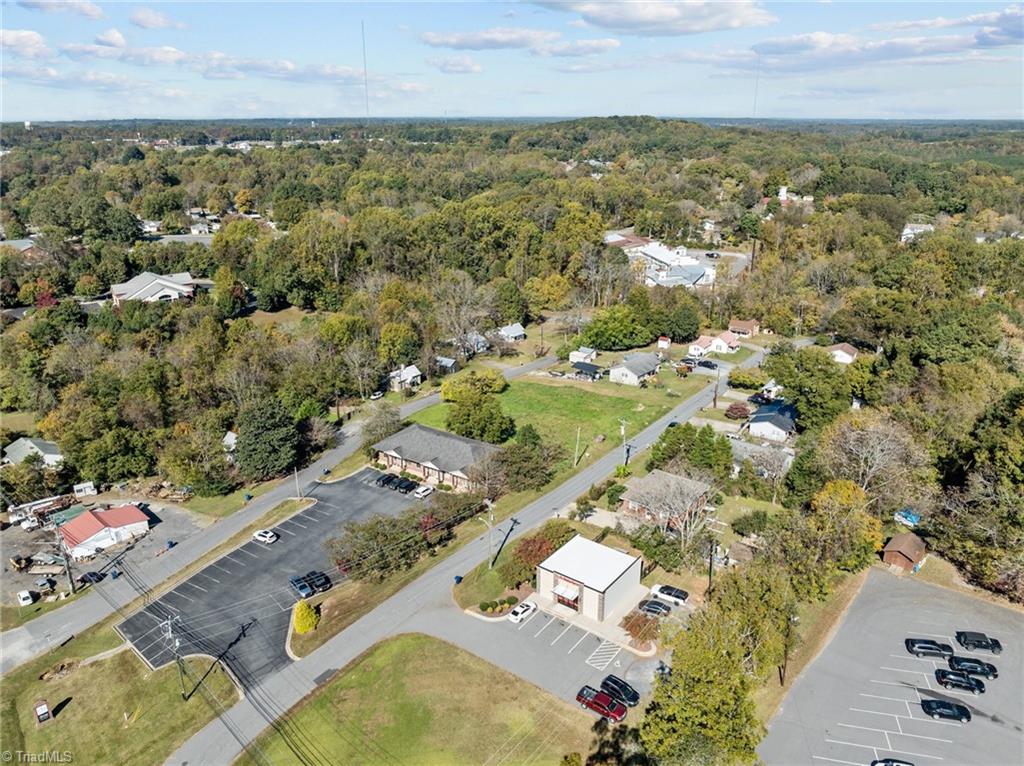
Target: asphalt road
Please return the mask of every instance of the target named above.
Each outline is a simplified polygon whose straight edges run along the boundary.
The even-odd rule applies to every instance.
[[[60,608],[42,615],[20,627],[0,634],[0,674],[5,673],[36,656],[68,640],[134,601],[139,596],[138,587],[152,588],[174,576],[178,572],[242,530],[278,504],[295,495],[295,479],[288,477],[240,510],[218,521],[201,532],[179,542],[176,547],[134,567],[133,578],[106,579],[92,588],[91,592]],[[304,494],[314,488],[322,475],[358,449],[360,442],[360,423],[354,423],[341,428],[337,446],[323,453],[319,459],[298,473],[298,482]],[[556,360],[552,356],[504,370],[505,377],[512,379],[550,365]],[[435,394],[401,405],[400,412],[405,417],[440,401]]]
[[[465,574],[488,555],[486,537],[481,536],[444,560],[303,659],[265,678],[251,694],[199,731],[169,758],[167,764],[202,764],[212,766],[231,763],[274,720],[366,650],[387,637],[411,631],[458,637],[458,626],[475,633],[479,630],[451,601],[451,587],[455,575]],[[613,450],[516,514],[510,540],[530,531],[613,471],[621,458],[620,450]],[[708,385],[629,440],[635,455],[653,444],[672,420],[684,421],[712,402],[714,385]],[[743,362],[742,367],[756,366],[764,353],[760,350]],[[361,736],[354,722],[338,721],[356,736]],[[298,736],[288,744],[299,750],[307,746]],[[486,649],[486,637],[478,645],[494,660],[499,653]],[[508,519],[497,527],[502,536],[512,521]],[[373,743],[366,742],[367,752],[372,752]],[[723,378],[720,389],[727,388]]]
[[[216,560],[116,626],[118,630],[153,669],[174,662],[174,640],[181,655],[204,654],[221,659],[245,689],[290,662],[285,650],[291,609],[298,596],[287,582],[290,576],[302,576],[311,571],[327,572],[334,583],[340,578],[321,542],[333,536],[343,522],[362,520],[378,512],[395,517],[418,500],[373,484],[381,472],[366,469],[341,481],[317,486],[308,495],[318,500],[313,506],[270,528],[278,534],[278,541],[269,545],[250,540]]]
[[[1024,763],[1024,695],[1022,689],[1024,638],[1024,617],[1020,613],[906,577],[901,578],[874,568],[831,642],[794,685],[770,726],[758,752],[767,766],[863,764],[889,756],[918,764],[969,764],[973,766],[1005,766]],[[986,682],[986,693],[979,695],[944,689],[936,684],[935,669],[949,666],[940,660],[915,658],[904,649],[905,638],[932,638],[953,645],[957,655],[978,657],[996,665],[1000,677]],[[957,630],[978,630],[1001,639],[1005,649],[998,658],[986,652],[964,652],[952,639]],[[920,700],[947,699],[967,706],[973,717],[969,723],[934,721],[923,713]]]

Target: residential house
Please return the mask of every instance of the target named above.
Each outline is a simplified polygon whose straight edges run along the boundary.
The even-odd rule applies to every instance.
[[[470,357],[486,351],[490,348],[490,344],[485,336],[475,331],[470,331],[463,336],[449,339],[447,342],[461,351],[465,356]]]
[[[129,504],[107,510],[85,511],[69,521],[57,527],[64,548],[72,558],[77,560],[90,557],[101,551],[113,546],[129,542],[146,534],[149,528],[149,518],[137,505]]]
[[[711,219],[703,219],[701,222],[701,237],[703,242],[710,244],[718,244],[721,240],[721,233],[719,228],[717,222]]]
[[[518,342],[526,339],[526,332],[521,323],[517,322],[501,327],[496,331],[499,338],[506,342]]]
[[[913,532],[905,532],[893,536],[886,544],[882,553],[882,560],[891,566],[895,566],[907,571],[917,571],[923,563],[927,554],[926,546],[923,540]]]
[[[3,450],[3,464],[19,464],[31,457],[40,457],[44,466],[52,468],[60,465],[64,459],[58,445],[53,442],[37,438],[22,437],[7,445]]]
[[[416,365],[408,365],[399,368],[389,373],[388,378],[388,382],[390,390],[395,391],[399,391],[417,386],[421,384],[423,380],[422,374]]]
[[[413,424],[373,445],[377,461],[388,467],[414,474],[432,484],[445,484],[459,490],[470,490],[475,486],[471,476],[474,466],[499,449],[493,445],[418,424]]]
[[[782,385],[778,384],[774,378],[770,378],[761,388],[761,396],[770,401],[772,401],[779,398],[784,388]]]
[[[746,426],[749,432],[753,436],[777,442],[785,442],[796,430],[796,409],[791,405],[775,403],[761,406],[749,419]]]
[[[907,223],[901,232],[900,241],[905,244],[912,241],[918,237],[935,231],[935,227],[931,224],[911,223]]]
[[[765,465],[780,469],[779,473],[783,474],[788,471],[795,457],[795,452],[792,448],[781,446],[777,444],[757,444],[738,438],[730,439],[733,460],[732,471],[733,478],[737,476],[742,465],[746,461],[750,461],[753,465],[756,473],[764,478],[770,478],[765,475]]]
[[[161,228],[161,221],[157,220],[140,219],[142,231],[145,234],[155,234],[159,232]]]
[[[561,605],[589,619],[615,624],[631,609],[641,588],[642,558],[615,549],[576,535],[537,566],[536,575],[537,586],[535,597],[549,603]]]
[[[624,515],[675,533],[688,540],[705,525],[707,517],[707,506],[712,487],[704,482],[655,469],[645,476],[626,481],[627,490],[621,496],[620,509]]]
[[[19,253],[26,262],[35,262],[48,259],[49,257],[45,250],[39,247],[33,239],[29,238],[24,238],[20,239],[11,239],[0,241],[0,246],[13,248]]]
[[[200,235],[207,235],[211,233],[209,224],[205,221],[199,221],[191,224],[190,227],[190,234],[195,236]]]
[[[459,368],[457,360],[453,358],[440,356],[435,356],[435,366],[439,375],[447,375],[456,372]]]
[[[736,336],[742,338],[750,337],[756,335],[760,332],[760,326],[759,321],[755,319],[743,320],[734,318],[730,320],[728,330]]]
[[[661,350],[667,350],[671,348],[671,339],[667,336],[661,335],[657,340],[657,348]]]
[[[626,355],[620,364],[610,367],[609,378],[612,382],[635,386],[641,386],[649,378],[657,374],[660,366],[660,360],[657,354],[650,352],[639,352]]]
[[[585,362],[575,362],[570,366],[575,370],[574,377],[578,379],[594,382],[600,380],[603,375],[603,369],[596,365]]]
[[[592,364],[596,359],[598,355],[597,349],[581,346],[575,351],[570,352],[568,362],[573,363],[580,362]]]
[[[124,301],[137,300],[144,302],[172,301],[193,297],[196,286],[196,282],[188,272],[184,272],[166,275],[161,275],[150,272],[144,272],[123,283],[110,285],[114,306],[120,306]]]
[[[738,337],[729,331],[725,331],[716,336],[702,335],[689,345],[688,352],[690,356],[699,358],[711,353],[728,354],[733,353],[738,350],[740,346]]]
[[[848,343],[840,343],[831,346],[826,349],[834,361],[842,365],[850,365],[857,357],[858,353],[857,349]]]

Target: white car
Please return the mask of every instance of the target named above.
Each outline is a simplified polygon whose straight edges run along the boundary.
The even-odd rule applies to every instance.
[[[429,496],[434,490],[433,486],[426,485],[422,485],[412,493],[414,497],[419,499],[423,499]]]
[[[510,622],[517,624],[525,620],[537,610],[537,605],[529,601],[524,601],[513,608],[509,613],[508,618]]]
[[[651,596],[662,601],[675,606],[684,606],[689,594],[684,590],[672,586],[662,585],[654,585],[651,589]]]
[[[37,517],[31,516],[22,521],[20,525],[21,528],[26,531],[31,531],[37,529],[40,525]]]
[[[17,598],[19,606],[26,606],[31,605],[34,601],[34,597],[30,591],[25,590],[17,593]]]
[[[381,391],[375,391],[370,395],[369,399],[374,401],[383,398],[385,392]]]
[[[257,542],[269,545],[273,543],[278,539],[278,535],[271,530],[261,529],[253,533],[253,540]]]

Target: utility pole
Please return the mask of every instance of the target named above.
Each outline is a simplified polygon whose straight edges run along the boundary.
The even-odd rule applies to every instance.
[[[169,645],[173,647],[173,651],[178,672],[181,696],[183,701],[187,701],[183,672],[182,661],[179,650],[180,648],[180,641],[173,633],[172,618],[168,617],[165,623],[166,633],[166,639]]]
[[[628,460],[628,455],[626,446],[625,433],[626,421],[620,418],[619,422],[620,424],[620,434],[622,442],[623,456],[623,465],[627,465],[626,464]]]
[[[484,502],[488,510],[488,519],[478,519],[488,527],[488,547],[489,551],[488,562],[488,568],[493,569],[494,558],[493,547],[493,541],[492,534],[494,525],[493,508],[493,502],[487,498]]]
[[[576,444],[575,448],[573,465],[575,468],[579,461],[579,451],[581,430],[581,426],[578,425],[577,431]]]
[[[708,578],[709,582],[708,587],[708,593],[710,594],[712,586],[713,574],[713,563],[716,546],[715,540],[712,538],[709,542],[708,567]]]
[[[296,494],[297,498],[302,499],[302,494],[300,489],[298,477],[297,472],[297,467],[293,466],[294,478],[295,482]]]
[[[717,409],[718,392],[720,384],[721,370],[720,364],[717,368],[716,382],[713,394],[713,408]]]
[[[64,567],[66,576],[71,593],[73,594],[77,592],[73,576],[71,571],[70,558],[71,560],[70,550],[62,550],[61,545],[61,537],[59,531],[59,525],[55,524],[54,526],[56,550],[58,554],[63,553]]]

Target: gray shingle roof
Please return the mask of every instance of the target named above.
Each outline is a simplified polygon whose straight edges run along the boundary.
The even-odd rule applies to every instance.
[[[642,352],[624,355],[621,365],[638,377],[642,377],[656,372],[660,364],[660,358],[654,352]]]
[[[12,463],[17,464],[23,462],[26,457],[37,454],[41,455],[62,456],[57,444],[42,439],[23,437],[16,440],[4,448],[4,456]]]
[[[771,423],[782,430],[790,432],[795,430],[797,415],[795,408],[791,405],[765,405],[759,408],[751,417],[750,424],[764,422]]]
[[[419,424],[413,424],[400,431],[374,444],[374,449],[382,452],[392,452],[407,460],[420,464],[428,463],[446,472],[458,472],[466,475],[470,468],[498,448],[484,442],[460,436]]]

